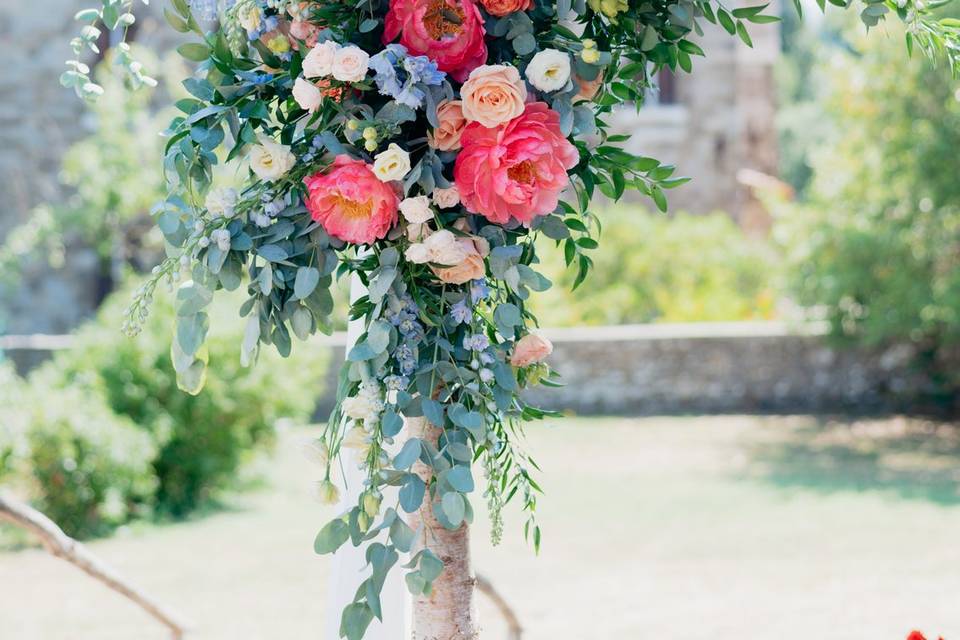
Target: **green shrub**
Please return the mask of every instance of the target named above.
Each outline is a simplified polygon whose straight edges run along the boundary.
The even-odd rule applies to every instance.
[[[81,538],[104,534],[134,516],[148,511],[156,485],[151,463],[155,453],[155,446],[148,434],[141,430],[131,421],[112,412],[99,396],[77,389],[59,389],[54,392],[29,395],[25,414],[30,423],[26,438],[26,454],[22,462],[29,470],[29,488],[37,507],[57,523],[70,535]]]
[[[316,401],[325,362],[309,345],[301,344],[287,361],[272,353],[264,353],[257,365],[249,369],[240,367],[238,347],[243,336],[240,319],[213,309],[209,353],[210,366],[206,387],[197,397],[179,391],[170,359],[171,329],[174,317],[172,307],[165,295],[159,298],[142,334],[132,340],[121,335],[118,328],[129,295],[122,292],[107,300],[97,319],[79,330],[75,347],[60,353],[32,377],[34,384],[63,388],[79,388],[104,398],[110,409],[136,424],[157,443],[157,452],[150,462],[158,482],[153,502],[158,512],[180,517],[204,502],[215,490],[228,484],[244,461],[257,446],[271,443],[276,418],[308,419]],[[223,300],[221,309],[236,308],[235,301]]]
[[[571,294],[570,287],[576,273],[564,268],[562,250],[543,250],[543,271],[557,285],[536,298],[533,305],[544,326],[594,325],[651,322],[727,321],[771,318],[774,312],[773,259],[766,244],[746,237],[733,221],[725,214],[668,216],[648,213],[641,209],[621,206],[599,212],[604,250],[594,254],[595,267],[584,285]]]
[[[23,396],[25,384],[16,374],[11,364],[7,362],[0,361],[0,482],[12,475],[18,465],[18,461],[24,457],[26,449],[26,437],[28,421],[24,407]]]

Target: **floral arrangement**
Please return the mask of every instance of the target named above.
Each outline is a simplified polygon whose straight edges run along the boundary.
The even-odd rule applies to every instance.
[[[315,448],[325,471],[318,492],[329,503],[339,498],[332,478],[343,450],[353,449],[367,477],[358,502],[319,531],[315,549],[326,554],[346,543],[366,545],[370,574],[343,615],[342,636],[359,639],[380,611],[379,592],[400,554],[414,550],[404,577],[413,594],[427,594],[444,567],[424,531],[412,529],[402,515],[428,506],[441,526],[453,530],[472,519],[477,470],[483,475],[495,542],[501,537],[501,507],[517,498],[529,515],[524,531],[538,547],[536,463],[519,447],[524,423],[549,414],[526,403],[521,392],[530,385],[559,383],[544,360],[552,351],[525,302],[551,284],[537,269],[537,239],[560,244],[579,286],[591,267],[601,223],[589,207],[596,190],[614,201],[631,188],[666,210],[664,191],[684,183],[671,166],[623,151],[625,136],[609,135],[604,117],[620,105],[640,105],[659,68],[690,70],[701,50],[692,38],[707,20],[750,43],[746,24],[775,21],[762,6],[730,9],[715,0],[173,0],[165,16],[175,30],[200,37],[177,50],[199,65],[167,131],[164,165],[170,194],[154,211],[170,255],[139,290],[124,323],[128,333],[137,334],[158,283],[181,281],[176,292],[178,319],[171,351],[181,386],[193,394],[202,388],[206,367],[207,307],[218,290],[245,288],[248,297],[238,311],[248,320],[239,358],[251,364],[266,345],[287,356],[295,339],[330,330],[332,279],[355,275],[368,291],[351,304],[350,316],[366,326],[341,373],[337,406]],[[939,38],[956,30],[918,7],[867,0],[864,21],[895,12],[912,25],[913,40],[923,48],[945,50]],[[78,54],[98,37],[97,20],[112,29],[131,25],[130,0],[103,0],[105,8],[77,14],[89,23],[73,44]],[[98,94],[78,57],[62,80],[86,97]],[[212,184],[215,165],[239,166],[242,176],[235,188]],[[152,84],[123,47],[118,60],[135,84]],[[405,419],[424,418],[434,428],[425,434],[405,432]],[[400,489],[395,505],[384,502],[386,487]]]

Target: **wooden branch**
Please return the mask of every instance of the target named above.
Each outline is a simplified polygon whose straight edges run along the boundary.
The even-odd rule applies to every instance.
[[[503,616],[507,624],[509,633],[509,640],[521,640],[523,631],[522,627],[516,614],[512,608],[502,595],[497,591],[489,580],[483,575],[476,573],[476,588],[482,593],[489,598]]]
[[[61,528],[44,514],[21,502],[0,493],[0,519],[6,520],[34,534],[51,554],[66,560],[115,591],[137,604],[149,614],[169,629],[174,640],[179,640],[183,637],[188,625],[174,613],[122,577],[100,560],[83,545],[65,534]]]

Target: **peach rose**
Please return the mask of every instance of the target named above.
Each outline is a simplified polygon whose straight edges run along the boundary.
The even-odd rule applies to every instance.
[[[437,107],[437,116],[440,126],[427,133],[428,144],[432,147],[442,151],[452,151],[460,148],[460,137],[467,123],[462,111],[462,102],[458,100],[449,101],[445,100],[439,103]]]
[[[476,122],[485,127],[491,128],[507,122],[523,114],[527,97],[527,89],[516,68],[508,65],[483,65],[473,70],[461,88],[462,112],[467,121]]]
[[[549,340],[537,334],[530,333],[524,336],[515,344],[513,353],[511,356],[511,364],[516,367],[523,367],[540,362],[547,358],[553,352],[553,345]]]
[[[465,258],[458,264],[450,267],[440,268],[431,268],[435,274],[443,283],[459,285],[485,277],[486,271],[484,257],[488,251],[488,246],[485,239],[476,237],[462,238],[456,240],[465,253]]]
[[[492,16],[502,17],[512,13],[529,10],[532,6],[532,0],[480,0],[483,6]]]

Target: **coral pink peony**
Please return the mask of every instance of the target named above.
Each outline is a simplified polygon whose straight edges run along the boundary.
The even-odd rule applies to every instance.
[[[439,69],[449,74],[458,82],[462,82],[472,70],[486,62],[487,50],[484,40],[485,33],[482,16],[473,0],[391,0],[389,12],[386,17],[383,39],[385,45],[400,36],[400,42],[412,55],[426,55],[437,62]]]
[[[469,211],[480,214],[492,222],[502,224],[513,218],[528,226],[536,216],[550,213],[557,207],[560,192],[568,185],[567,171],[577,164],[579,157],[577,150],[560,132],[558,114],[542,102],[529,103],[522,115],[496,128],[486,128],[475,122],[467,126],[461,138],[462,149],[456,160],[454,175],[462,203]]]
[[[377,178],[370,167],[362,161],[353,159],[346,155],[339,155],[328,170],[306,177],[304,181],[308,191],[306,205],[313,219],[319,222],[328,234],[343,241],[361,244],[368,244],[385,237],[398,218],[398,197],[392,188]]]

